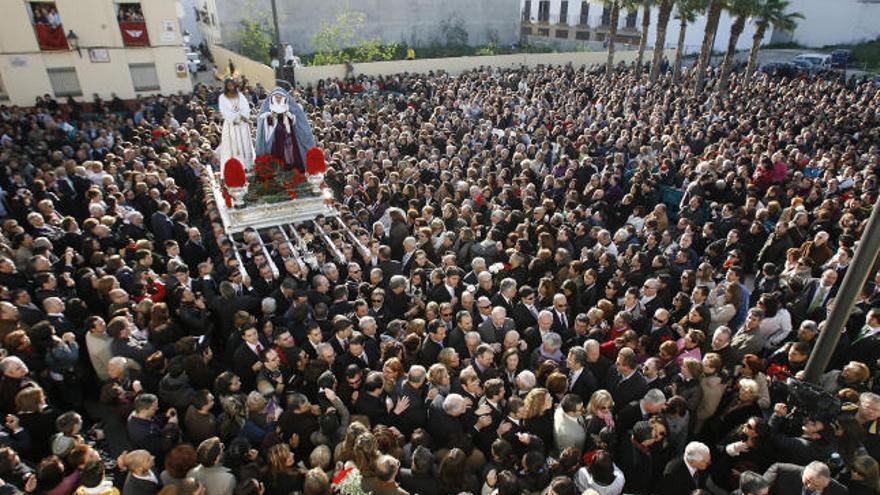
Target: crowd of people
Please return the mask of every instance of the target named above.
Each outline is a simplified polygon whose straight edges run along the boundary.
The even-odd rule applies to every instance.
[[[302,229],[317,264],[304,263],[279,230],[227,235],[210,189],[222,119],[215,106],[219,89],[198,86],[192,95],[142,97],[133,103],[58,104],[48,95],[29,108],[0,107],[0,183],[4,196],[0,237],[0,413],[0,493],[237,495],[302,493],[445,494],[876,494],[880,488],[880,379],[880,276],[875,267],[843,329],[825,329],[827,316],[878,195],[880,94],[871,81],[808,78],[736,80],[721,94],[714,72],[700,95],[668,73],[650,85],[646,70],[620,66],[608,80],[603,67],[565,66],[404,75],[325,82],[298,92],[329,166],[326,178],[349,236],[319,217],[330,239]],[[799,381],[820,333],[841,332],[832,360],[816,386]],[[241,89],[255,107],[266,90],[242,82]]]

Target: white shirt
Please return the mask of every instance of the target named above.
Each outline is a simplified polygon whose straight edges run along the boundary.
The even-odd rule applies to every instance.
[[[569,390],[571,390],[574,384],[575,384],[583,370],[583,368],[579,369],[571,372],[571,374],[569,382]]]

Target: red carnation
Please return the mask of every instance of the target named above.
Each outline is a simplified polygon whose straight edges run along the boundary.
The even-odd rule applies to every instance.
[[[224,183],[229,187],[243,187],[246,182],[246,177],[243,165],[240,161],[235,158],[230,158],[226,163],[223,171],[224,177]]]
[[[306,182],[306,179],[304,175],[297,170],[294,170],[294,172],[291,179],[291,183],[293,187],[295,187]]]
[[[325,173],[327,167],[323,151],[317,147],[312,147],[307,151],[306,158],[306,170],[308,174],[312,175]]]
[[[288,190],[287,193],[291,200],[295,200],[297,197],[297,192],[293,190]]]

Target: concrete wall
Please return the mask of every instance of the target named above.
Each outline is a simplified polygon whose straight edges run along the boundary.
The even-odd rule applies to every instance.
[[[795,42],[808,47],[820,47],[828,45],[857,43],[872,40],[880,37],[880,3],[861,0],[834,0],[833,4],[823,0],[793,0],[791,9],[803,14],[806,18],[798,21],[798,26],[790,39]]]
[[[460,19],[468,34],[468,43],[472,45],[487,44],[493,37],[501,44],[514,44],[518,40],[520,13],[520,0],[324,0],[317,1],[288,0],[275,0],[279,13],[280,37],[282,42],[293,44],[295,53],[302,54],[315,52],[311,37],[320,29],[322,21],[332,22],[340,12],[348,8],[366,14],[365,28],[360,36],[365,39],[377,38],[384,43],[405,42],[414,46],[425,46],[436,40],[446,43],[441,28],[442,22]],[[233,40],[241,19],[265,16],[271,20],[271,0],[211,0],[216,2],[224,43],[228,45]]]
[[[522,66],[533,67],[539,65],[564,65],[570,63],[577,67],[585,65],[604,64],[608,58],[606,52],[567,52],[564,53],[528,54],[430,59],[424,59],[354,64],[355,73],[374,76],[407,72],[412,73],[426,73],[430,71],[444,70],[452,75],[482,67],[518,67]],[[296,70],[296,83],[301,86],[316,85],[319,80],[330,78],[342,78],[345,74],[345,65],[327,65],[329,66],[307,67]],[[633,51],[616,53],[615,62],[633,62],[638,54]],[[672,58],[675,50],[667,50],[666,56]]]
[[[5,0],[3,14],[0,18],[0,73],[9,103],[20,105],[32,105],[36,96],[53,92],[46,68],[75,68],[83,95],[80,99],[90,101],[95,93],[105,98],[115,94],[124,99],[133,99],[137,94],[189,92],[193,88],[189,76],[179,77],[175,70],[176,63],[186,63],[185,51],[182,45],[175,2],[171,0],[146,0],[141,3],[151,47],[124,47],[116,18],[115,4],[110,0],[57,0],[56,5],[65,31],[72,30],[78,35],[81,55],[74,51],[40,51],[25,2]],[[161,90],[149,92],[135,92],[128,64],[154,63]],[[107,49],[110,62],[96,63],[90,60],[89,48]],[[169,21],[173,31],[164,33],[165,21]]]

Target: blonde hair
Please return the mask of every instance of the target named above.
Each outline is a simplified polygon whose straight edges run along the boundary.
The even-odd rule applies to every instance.
[[[533,388],[527,395],[524,401],[523,414],[523,419],[530,419],[540,416],[543,412],[546,403],[546,399],[549,394],[548,390],[544,388]]]
[[[683,359],[682,365],[682,369],[687,369],[692,378],[698,379],[702,377],[703,369],[701,361],[696,359],[692,357],[687,357]]]
[[[446,384],[450,383],[450,379],[449,372],[445,365],[438,363],[434,363],[429,369],[427,373],[427,378],[430,383],[435,384]]]
[[[613,399],[610,393],[607,390],[601,389],[593,393],[587,405],[587,414],[593,415],[598,413],[599,410],[603,408],[609,408],[613,407]]]

